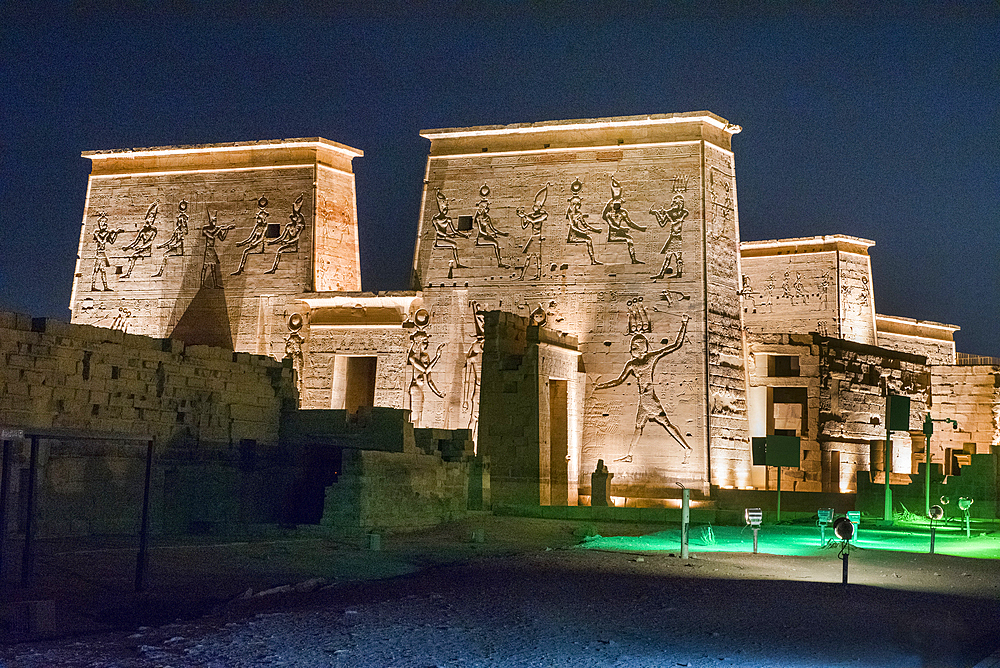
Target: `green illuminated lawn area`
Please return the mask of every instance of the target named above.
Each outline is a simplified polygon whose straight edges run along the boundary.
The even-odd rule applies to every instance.
[[[936,527],[935,554],[986,559],[1000,559],[1000,535],[994,523],[989,525],[972,526],[971,538],[966,538],[965,529],[954,526]],[[930,533],[928,524],[905,524],[882,529],[862,522],[853,544],[862,549],[919,553],[929,552]],[[789,525],[763,525],[758,534],[758,552],[794,556],[818,555],[824,551],[819,526]],[[748,527],[714,526],[692,525],[689,534],[689,550],[692,554],[716,552],[736,553],[753,551],[753,531]],[[680,552],[680,528],[642,536],[589,537],[579,546],[585,549],[630,552]],[[832,528],[828,526],[825,533],[827,542],[835,539]]]

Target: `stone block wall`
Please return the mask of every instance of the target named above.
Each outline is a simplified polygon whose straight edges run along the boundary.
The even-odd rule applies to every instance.
[[[931,441],[932,455],[937,461],[942,456],[944,448],[964,449],[966,443],[975,443],[975,453],[985,454],[991,452],[991,447],[1000,445],[1000,367],[991,365],[961,366],[933,365],[931,369],[932,395],[931,414],[936,419],[950,418],[958,421],[958,429],[953,429],[949,423],[935,423]]]
[[[164,497],[174,493],[165,487],[164,470],[174,461],[178,467],[205,460],[236,469],[241,445],[251,443],[274,450],[278,446],[280,412],[295,403],[292,368],[268,358],[203,346],[185,346],[182,342],[128,334],[118,331],[0,311],[0,425],[67,437],[41,439],[39,451],[40,490],[38,519],[41,535],[135,532],[145,468],[145,438],[155,438],[157,467],[154,477],[154,530],[177,525],[179,520],[164,517]],[[28,440],[15,442],[11,500],[16,498],[28,460]],[[252,486],[223,483],[214,487],[234,508],[259,503],[240,499],[240,490],[253,497]],[[236,520],[243,511],[219,511],[230,521]],[[210,493],[206,478],[202,476],[204,494]],[[184,491],[192,494],[200,488],[187,486]]]

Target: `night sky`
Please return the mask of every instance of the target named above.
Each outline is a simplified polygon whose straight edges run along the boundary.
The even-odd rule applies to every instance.
[[[8,3],[0,4],[0,308],[66,319],[90,164],[80,153],[89,150],[320,136],[361,149],[367,155],[355,161],[364,290],[407,289],[428,143],[417,135],[421,129],[708,110],[744,128],[734,139],[741,238],[751,240],[841,233],[875,240],[871,250],[877,312],[960,325],[959,351],[1000,357],[1000,273],[1000,2],[874,4],[870,3],[556,2],[235,3],[146,2]]]

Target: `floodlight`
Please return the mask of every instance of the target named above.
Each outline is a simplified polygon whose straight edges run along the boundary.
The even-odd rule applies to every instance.
[[[945,495],[944,495],[940,497],[940,501],[941,505],[948,505],[950,502],[950,497]]]
[[[942,519],[944,516],[944,512],[943,508],[939,505],[933,505],[930,509],[929,514],[929,518],[936,521]]]
[[[967,511],[975,500],[970,497],[960,497],[958,501],[959,508],[964,511]]]
[[[854,523],[845,517],[838,517],[833,524],[834,533],[840,540],[849,541],[855,534]]]

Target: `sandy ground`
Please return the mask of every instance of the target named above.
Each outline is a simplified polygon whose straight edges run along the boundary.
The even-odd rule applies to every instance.
[[[739,553],[697,553],[686,562],[668,552],[613,552],[575,548],[582,534],[579,524],[510,518],[484,517],[418,534],[385,537],[382,552],[364,552],[316,539],[154,551],[151,586],[163,602],[182,593],[210,614],[196,619],[129,629],[127,622],[141,605],[121,595],[124,616],[117,620],[105,609],[105,625],[121,629],[60,639],[0,646],[0,662],[4,667],[77,666],[760,666],[973,666],[1000,646],[1000,571],[995,560],[863,550],[852,553],[848,586],[841,585],[842,563],[833,549],[802,557]],[[600,533],[638,535],[662,528],[599,524]],[[259,596],[259,587],[274,586],[281,581],[302,586]],[[469,542],[472,528],[485,528],[485,543]],[[176,571],[187,563],[186,581]],[[305,577],[325,577],[325,585]]]

